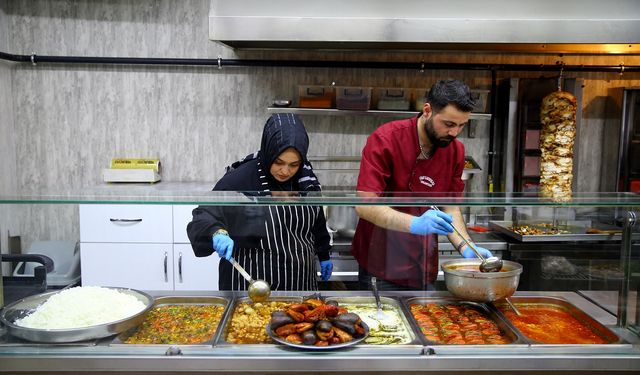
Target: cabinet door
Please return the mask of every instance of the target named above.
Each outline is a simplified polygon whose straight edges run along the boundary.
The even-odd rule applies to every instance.
[[[175,290],[218,290],[218,267],[220,259],[215,253],[207,257],[202,257],[198,258],[194,254],[190,244],[174,244],[174,284]]]
[[[138,244],[116,243],[81,243],[81,278],[83,286],[108,286],[125,287],[143,290],[173,290],[173,261],[172,244]]]
[[[192,212],[198,205],[173,205],[173,229],[174,243],[190,243],[186,231],[187,225],[192,219]]]
[[[81,242],[113,242],[136,243],[173,243],[172,210],[172,205],[131,205],[127,204],[119,205],[79,205],[80,225],[80,236]]]

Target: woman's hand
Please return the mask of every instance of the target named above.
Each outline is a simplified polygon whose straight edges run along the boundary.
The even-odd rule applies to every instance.
[[[320,261],[321,275],[321,280],[324,281],[330,280],[329,279],[332,273],[333,265],[332,261],[330,260]]]
[[[234,242],[227,234],[220,233],[216,233],[212,239],[213,245],[213,249],[217,252],[220,257],[225,259],[230,260],[233,252]]]

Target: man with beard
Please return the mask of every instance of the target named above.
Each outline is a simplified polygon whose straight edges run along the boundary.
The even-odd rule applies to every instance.
[[[456,138],[469,120],[474,103],[467,85],[457,80],[443,80],[432,85],[421,112],[416,118],[394,121],[384,124],[369,136],[363,151],[357,186],[358,193],[361,197],[396,196],[419,197],[423,199],[436,196],[461,196],[465,184],[461,178],[464,167],[464,146]],[[359,264],[359,281],[361,289],[369,289],[374,276],[377,280],[378,288],[382,290],[427,290],[437,277],[438,269],[438,235],[445,235],[464,258],[476,257],[473,251],[453,230],[452,224],[471,242],[459,207],[442,207],[442,211],[432,209],[428,206],[410,207],[360,206],[355,208],[360,218],[352,244],[352,252]],[[475,246],[486,258],[492,255],[487,249]]]

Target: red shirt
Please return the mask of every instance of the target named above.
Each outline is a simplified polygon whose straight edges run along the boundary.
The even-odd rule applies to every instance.
[[[430,159],[417,159],[420,153],[416,118],[388,122],[381,126],[369,136],[363,151],[357,186],[358,191],[381,193],[386,192],[461,193],[465,187],[461,177],[464,167],[464,145],[456,139],[446,147],[437,149]],[[422,288],[436,280],[438,270],[438,258],[437,235],[422,236],[380,228],[360,218],[352,244],[352,253],[361,266],[377,277],[402,285],[418,288]],[[429,207],[396,207],[397,210],[418,216],[425,212]]]

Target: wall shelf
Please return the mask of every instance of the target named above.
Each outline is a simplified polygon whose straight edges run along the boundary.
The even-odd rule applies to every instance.
[[[300,115],[314,115],[337,116],[374,116],[391,117],[404,118],[417,115],[418,111],[403,111],[381,110],[373,110],[363,111],[351,110],[329,109],[303,108],[297,107],[268,107],[268,113],[292,113]],[[472,113],[470,117],[471,120],[490,120],[492,115],[489,113]]]

